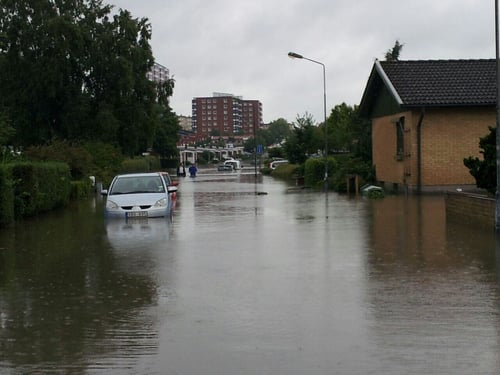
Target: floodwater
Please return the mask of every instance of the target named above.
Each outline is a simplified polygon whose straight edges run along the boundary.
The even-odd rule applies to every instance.
[[[394,195],[375,201],[331,193],[287,192],[288,185],[268,177],[232,173],[221,176],[214,173],[181,180],[172,219],[130,223],[104,221],[100,196],[0,231],[0,374],[171,374],[175,375],[318,374],[500,374],[500,263],[493,231],[447,222],[442,196],[407,197]]]

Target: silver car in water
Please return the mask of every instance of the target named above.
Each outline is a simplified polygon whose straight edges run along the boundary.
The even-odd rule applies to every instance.
[[[178,190],[176,186],[168,186],[159,171],[154,173],[146,173],[124,174],[115,176],[110,185],[108,190],[103,190],[101,194],[106,195],[105,213],[107,217],[115,217],[129,219],[164,217],[170,216],[172,205],[170,194]]]

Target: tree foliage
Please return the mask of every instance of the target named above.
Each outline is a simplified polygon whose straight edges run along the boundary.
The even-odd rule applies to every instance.
[[[291,132],[291,127],[289,123],[283,118],[278,118],[280,119],[275,120],[270,123],[267,131],[269,135],[267,141],[268,141],[266,145],[269,146],[274,144],[278,144],[282,143]]]
[[[6,145],[8,140],[16,133],[11,125],[9,120],[6,115],[1,112],[0,113],[0,148]]]
[[[22,146],[48,144],[54,139],[65,139],[71,142],[100,141],[118,145],[126,154],[134,155],[152,146],[157,135],[161,137],[170,132],[161,127],[175,125],[175,121],[164,117],[176,117],[168,105],[168,99],[173,93],[173,79],[159,86],[147,79],[147,72],[152,68],[154,60],[150,44],[151,26],[146,18],[136,19],[126,10],[113,11],[111,5],[104,5],[101,0],[2,0],[0,11],[0,105],[4,110],[16,132],[15,140],[12,136],[9,142]]]
[[[306,112],[303,116],[297,116],[294,128],[286,141],[284,147],[288,160],[293,164],[303,164],[310,155],[317,153],[319,149],[321,149],[323,144],[322,141],[323,137],[317,125],[316,126],[312,115]]]
[[[482,159],[475,157],[469,157],[464,159],[464,165],[468,168],[471,175],[475,178],[477,187],[480,188],[485,189],[490,193],[494,194],[496,190],[496,144],[496,128],[489,127],[490,133],[480,139],[479,146],[481,150],[480,152],[483,156]]]
[[[403,48],[404,44],[400,43],[399,40],[396,40],[394,46],[390,49],[386,51],[385,56],[385,61],[398,61],[399,59],[400,54]]]
[[[291,128],[287,121],[283,118],[279,118],[279,119],[272,121],[269,125],[267,129],[261,129],[257,130],[255,138],[256,138],[256,144],[253,136],[244,142],[244,147],[245,151],[249,152],[253,152],[255,145],[262,145],[265,147],[281,144],[287,137],[291,132]]]
[[[343,103],[334,107],[327,119],[328,131],[328,140],[330,152],[348,152],[366,161],[371,161],[371,127],[369,121],[361,118],[357,106],[353,107]]]

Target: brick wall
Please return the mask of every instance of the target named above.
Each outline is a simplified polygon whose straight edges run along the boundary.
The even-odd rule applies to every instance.
[[[475,186],[475,181],[463,163],[463,159],[470,156],[480,156],[479,139],[488,134],[488,126],[495,126],[495,108],[452,108],[426,109],[423,119],[421,131],[421,182],[423,191],[441,190],[457,187],[467,188]],[[401,187],[406,186],[411,190],[415,190],[418,183],[418,126],[421,110],[415,110],[372,119],[373,162],[375,166],[378,180],[388,186],[395,184]],[[396,158],[396,127],[395,122],[400,116],[405,116],[404,149],[404,156],[401,160]]]
[[[372,119],[372,155],[373,163],[376,169],[377,179],[389,183],[402,184],[405,182],[404,175],[404,164],[396,158],[396,127],[395,123],[399,117],[404,116],[406,117],[411,116],[411,112],[407,112],[399,114]]]
[[[451,220],[493,229],[495,228],[495,213],[496,203],[494,198],[487,197],[483,195],[466,193],[452,192],[446,192],[446,197],[445,201],[447,218]]]
[[[480,157],[479,139],[488,134],[488,126],[495,126],[495,113],[493,109],[470,108],[470,109],[451,108],[447,109],[438,109],[426,111],[422,127],[422,185],[475,185],[475,181],[463,163],[463,159],[470,156]]]

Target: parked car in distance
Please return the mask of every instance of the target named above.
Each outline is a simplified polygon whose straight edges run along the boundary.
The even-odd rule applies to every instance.
[[[219,166],[218,164],[217,170],[220,171],[233,171],[233,166],[230,164],[220,164]]]
[[[167,185],[166,181],[161,172],[156,172],[152,173],[146,173],[124,174],[115,176],[107,190],[102,190],[101,194],[106,195],[105,213],[107,217],[113,217],[129,219],[132,218],[144,218],[165,217],[169,216],[172,207],[170,194],[177,192],[177,187],[172,185]]]
[[[176,198],[177,193],[178,189],[178,181],[172,179],[168,172],[165,172],[161,171],[163,172],[159,172],[165,181],[168,190],[168,187],[176,187],[175,191],[169,191],[171,199],[175,200]]]
[[[178,181],[176,181],[172,180],[172,179],[168,172],[160,171],[162,172],[159,172],[164,179],[166,183],[167,186],[178,186]]]
[[[229,160],[225,160],[223,164],[232,166],[233,170],[238,170],[242,168],[243,168],[243,166],[240,160],[232,159],[227,159]]]

